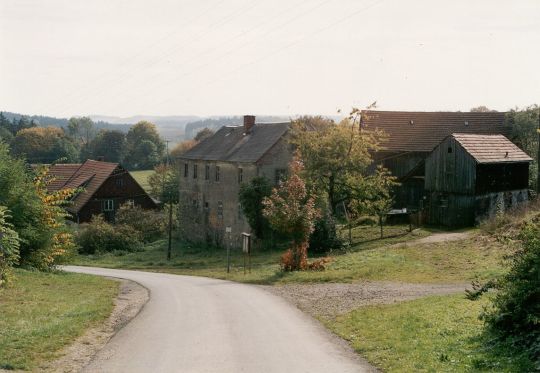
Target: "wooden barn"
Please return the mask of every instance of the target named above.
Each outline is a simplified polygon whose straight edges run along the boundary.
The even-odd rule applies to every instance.
[[[528,200],[528,181],[529,163],[533,160],[503,135],[484,135],[455,133],[443,140],[425,160],[425,189],[428,195],[428,203],[429,223],[451,227],[469,226],[477,224],[484,219],[514,207]]]
[[[88,160],[81,164],[55,164],[50,167],[50,175],[54,178],[48,187],[49,191],[54,191],[71,188],[83,188],[83,190],[73,198],[72,202],[66,209],[77,223],[87,222],[91,220],[92,216],[102,214],[109,221],[114,221],[115,214],[119,207],[126,203],[148,209],[157,208],[157,204],[134,179],[129,172],[117,163],[112,163],[92,160]]]
[[[391,171],[393,175],[397,176],[401,185],[396,192],[395,199],[395,208],[401,208],[416,209],[421,208],[424,195],[425,161],[428,156],[441,141],[453,133],[490,134],[501,134],[509,137],[512,130],[510,126],[505,125],[505,113],[499,112],[413,112],[391,111],[377,111],[367,110],[362,112],[362,128],[377,129],[384,131],[388,138],[383,144],[383,149],[374,155],[376,162],[381,164]]]

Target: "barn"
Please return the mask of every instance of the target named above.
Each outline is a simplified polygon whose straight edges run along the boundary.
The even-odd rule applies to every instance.
[[[528,177],[531,158],[503,135],[487,135],[454,133],[444,139],[430,154],[425,161],[425,186],[429,223],[451,227],[469,226],[477,224],[484,219],[514,207],[528,200]]]
[[[109,221],[114,221],[116,211],[123,204],[129,204],[147,209],[157,209],[157,204],[136,181],[127,170],[119,164],[92,160],[88,160],[81,164],[55,164],[50,166],[49,175],[53,177],[47,188],[52,191],[81,188],[81,192],[74,197],[71,204],[66,207],[75,222],[80,223],[90,221],[93,215],[101,214]]]
[[[388,138],[382,143],[382,149],[374,154],[375,161],[391,171],[401,184],[394,197],[396,208],[421,209],[424,195],[425,173],[425,160],[436,146],[448,136],[454,133],[485,134],[499,134],[509,137],[511,133],[511,127],[505,123],[505,113],[501,112],[420,112],[363,110],[361,120],[362,128],[382,130]]]

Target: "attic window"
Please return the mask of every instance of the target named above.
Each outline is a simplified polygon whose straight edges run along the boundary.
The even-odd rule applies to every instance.
[[[414,121],[412,120],[410,120],[409,124],[412,125],[414,125]]]
[[[448,151],[447,149],[448,153],[452,153],[453,151],[452,147],[448,147]]]
[[[466,120],[464,123],[465,126],[468,126],[469,125],[469,121]]]

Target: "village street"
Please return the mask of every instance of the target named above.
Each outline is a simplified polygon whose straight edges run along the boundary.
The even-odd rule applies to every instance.
[[[373,371],[369,364],[361,360],[343,343],[310,318],[282,299],[254,286],[207,278],[133,271],[70,266],[63,268],[68,271],[121,278],[134,281],[149,289],[150,299],[135,318],[115,335],[83,371],[89,372],[284,372],[358,372]]]

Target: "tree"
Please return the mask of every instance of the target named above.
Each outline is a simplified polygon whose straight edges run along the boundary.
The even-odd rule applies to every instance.
[[[300,175],[303,169],[303,163],[296,157],[290,164],[288,178],[280,184],[278,188],[274,188],[270,197],[263,198],[263,216],[267,218],[273,229],[291,238],[292,242],[291,246],[282,257],[281,262],[282,269],[286,271],[302,270],[307,268],[307,252],[309,244],[309,238],[314,229],[314,222],[320,214],[318,210],[315,206],[315,198],[309,195],[305,184]]]
[[[127,157],[125,163],[128,168],[137,169],[146,169],[154,167],[163,157],[165,145],[159,135],[155,125],[147,121],[141,121],[131,127],[126,136],[127,142]]]
[[[527,154],[533,158],[533,162],[529,170],[529,185],[531,189],[536,189],[538,173],[538,132],[537,134],[539,119],[538,117],[540,108],[538,105],[532,105],[522,109],[516,108],[511,110],[507,113],[505,118],[506,124],[512,126],[512,135],[513,141],[517,143]]]
[[[179,143],[175,145],[175,147],[171,150],[170,155],[173,162],[183,154],[195,146],[198,143],[194,140],[186,140],[184,141]]]
[[[101,130],[97,135],[90,143],[83,155],[85,159],[90,158],[96,159],[101,156],[106,162],[122,163],[126,152],[126,136],[123,132],[115,130]]]
[[[490,329],[500,340],[509,342],[521,351],[526,351],[532,358],[538,367],[540,363],[540,237],[540,222],[538,216],[523,227],[519,237],[522,246],[510,259],[510,270],[495,284],[498,290],[493,299],[493,307],[486,310],[482,317]]]
[[[258,239],[263,240],[267,238],[271,231],[270,225],[267,219],[263,214],[263,200],[271,195],[272,191],[272,187],[269,181],[263,177],[254,177],[249,183],[245,183],[240,186],[239,197],[243,212],[246,217],[251,228]]]
[[[87,117],[73,117],[69,119],[67,127],[68,134],[74,139],[81,144],[85,146],[89,144],[91,140],[95,137],[96,133],[95,125],[91,118]]]
[[[10,281],[12,267],[18,263],[19,257],[19,253],[20,239],[12,224],[8,222],[10,218],[9,212],[6,207],[0,205],[0,288]]]
[[[37,127],[20,130],[13,140],[12,144],[13,154],[26,157],[29,163],[51,163],[60,159],[64,159],[68,162],[76,162],[79,158],[79,152],[69,137],[67,137],[61,128],[53,127]]]
[[[291,142],[297,148],[305,167],[304,174],[308,183],[312,188],[320,191],[327,202],[332,214],[336,215],[337,207],[353,199],[365,199],[366,193],[363,186],[368,185],[366,180],[371,172],[370,167],[373,163],[371,152],[378,150],[381,142],[384,138],[384,133],[377,131],[367,130],[360,127],[360,112],[354,109],[349,117],[337,124],[331,120],[318,117],[304,117],[294,122]]]
[[[180,176],[178,167],[175,167],[171,165],[161,164],[154,167],[154,172],[149,176],[148,181],[150,188],[150,195],[155,198],[165,203],[178,203],[179,185]]]
[[[10,211],[10,222],[20,238],[20,260],[22,264],[42,269],[48,268],[54,265],[56,259],[65,254],[72,248],[65,223],[65,211],[60,207],[67,202],[72,195],[69,190],[51,194],[46,191],[46,184],[51,181],[46,172],[46,166],[35,175],[28,171],[25,162],[10,155],[7,145],[0,143],[0,205],[7,207]]]
[[[212,136],[215,132],[215,131],[209,128],[203,128],[202,130],[198,131],[194,138],[194,139],[196,142],[200,142]]]
[[[497,112],[496,110],[492,110],[485,106],[481,105],[481,106],[471,108],[470,111],[471,112]]]

